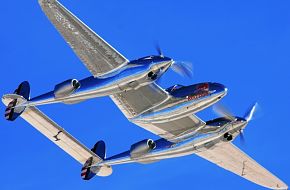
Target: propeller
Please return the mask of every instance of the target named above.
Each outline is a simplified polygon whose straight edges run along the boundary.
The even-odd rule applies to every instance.
[[[157,52],[160,57],[164,57],[162,50],[159,44],[157,43],[156,42],[155,48]]]
[[[232,112],[227,109],[226,107],[221,104],[215,104],[213,107],[213,111],[219,115],[228,119],[231,121],[235,121],[236,119],[237,118],[233,116]]]
[[[193,74],[193,68],[192,63],[183,61],[175,61],[171,64],[170,68],[176,73],[184,77],[192,78]],[[158,43],[156,43],[155,48],[159,56],[163,58],[164,56],[164,55],[160,46]]]
[[[240,141],[242,145],[245,145],[246,141],[245,143],[245,139],[244,134],[242,128],[240,131],[239,138],[240,136]]]
[[[231,121],[235,121],[237,119],[234,115],[233,117],[232,111],[231,113],[227,108],[220,104],[215,104],[213,107],[214,112],[218,113],[217,114],[222,116],[230,120]],[[249,107],[248,111],[245,113],[244,118],[247,121],[245,122],[250,122],[253,118],[253,117],[257,110],[258,104],[259,103],[255,103],[250,107]],[[240,136],[239,134],[241,144],[245,145],[245,137],[243,131],[243,129],[240,129]]]
[[[193,67],[191,63],[190,62],[178,61],[174,61],[170,68],[175,72],[180,75],[184,77],[192,78],[193,74]]]
[[[248,110],[245,114],[244,118],[245,118],[247,122],[251,121],[252,120],[254,115],[256,112],[258,107],[258,103],[257,102],[253,104]]]
[[[253,118],[253,117],[256,112],[258,107],[258,103],[256,101],[251,107],[250,106],[248,110],[245,114],[244,117],[247,122],[250,122]],[[245,144],[245,140],[243,130],[242,128],[240,131],[240,138],[241,144],[245,145],[243,144]]]

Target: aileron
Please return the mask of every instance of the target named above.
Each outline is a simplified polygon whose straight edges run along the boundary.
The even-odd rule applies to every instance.
[[[273,189],[288,189],[287,185],[267,170],[250,157],[243,152],[231,143],[221,143],[210,149],[195,153],[199,156],[215,164],[238,175],[262,186]]]

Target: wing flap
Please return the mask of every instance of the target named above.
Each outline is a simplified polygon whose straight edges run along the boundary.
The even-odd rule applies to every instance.
[[[61,4],[56,0],[39,0],[39,3],[42,9],[52,23],[61,34],[73,50],[78,56],[95,78],[110,72],[123,66],[128,62],[128,60],[99,36],[69,11]]]
[[[110,96],[110,97],[128,119],[132,118],[147,110],[151,109],[155,106],[167,100],[169,97],[168,93],[166,92],[156,84],[154,83],[141,87],[136,90],[134,89],[120,93],[113,95]]]
[[[94,162],[98,162],[102,160],[97,155],[82,144],[57,124],[35,107],[31,106],[33,107],[27,107],[23,113],[22,112],[21,117],[29,123],[36,129],[45,136],[51,141],[62,149],[70,155],[75,159],[82,164],[84,164],[90,157],[94,157]],[[6,99],[5,96],[1,99],[6,106],[11,100],[12,99],[7,98]]]
[[[250,157],[235,146],[231,143],[221,143],[210,149],[206,149],[203,151],[195,153],[201,157],[219,166],[240,176],[246,179],[262,186],[273,189],[288,189],[287,185],[267,170]]]
[[[180,118],[173,118],[169,120],[162,120],[158,121],[158,123],[141,123],[135,122],[135,124],[167,140],[173,142],[178,142],[183,140],[196,133],[202,128],[205,126],[205,123],[195,115],[193,113],[192,115],[188,115]]]

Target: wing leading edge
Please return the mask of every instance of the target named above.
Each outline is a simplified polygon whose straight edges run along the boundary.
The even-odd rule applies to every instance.
[[[73,50],[78,56],[92,74],[95,77],[99,77],[110,72],[119,68],[127,64],[128,60],[93,31],[80,20],[69,11],[61,4],[56,0],[39,0],[39,4],[46,15],[52,23],[61,34]]]
[[[287,185],[271,173],[242,151],[231,143],[220,143],[213,148],[204,150],[205,151],[197,152],[196,154],[201,157],[219,166],[240,176],[248,180],[265,187],[273,189],[288,189]]]

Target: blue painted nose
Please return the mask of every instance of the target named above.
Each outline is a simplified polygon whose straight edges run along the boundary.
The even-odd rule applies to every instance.
[[[227,93],[227,89],[223,84],[217,83],[210,83],[209,86],[209,90],[212,91],[214,92],[212,93],[220,93],[225,95]]]

